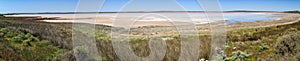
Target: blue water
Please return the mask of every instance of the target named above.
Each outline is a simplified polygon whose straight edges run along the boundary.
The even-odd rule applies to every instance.
[[[277,20],[284,17],[299,16],[300,16],[300,15],[296,14],[274,14],[258,13],[227,13],[222,15],[218,15],[216,16],[220,16],[227,20],[226,24],[232,24],[240,22],[251,22],[262,21],[273,20]],[[193,16],[201,16],[205,17],[207,15],[201,14],[190,14]]]
[[[266,14],[224,14],[224,18],[225,18],[229,21],[225,23],[230,24],[231,24],[239,22],[253,22],[257,21],[272,20],[276,20],[280,18],[278,17],[273,17],[276,16],[282,16],[280,15]]]

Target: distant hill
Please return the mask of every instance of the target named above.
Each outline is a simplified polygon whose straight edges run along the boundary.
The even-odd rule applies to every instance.
[[[8,13],[4,15],[12,15],[25,14],[91,14],[95,13],[93,14],[100,13],[152,13],[165,12],[205,12],[203,11],[130,11],[126,12],[48,12],[34,13]]]
[[[33,13],[8,13],[3,15],[10,15],[25,14],[89,14],[104,13],[160,13],[171,12],[169,13],[176,12],[207,12],[205,11],[129,11],[125,12],[47,12]],[[234,10],[232,11],[221,11],[224,12],[277,12],[275,11],[257,11],[243,10]],[[221,12],[219,11],[208,11],[211,12]]]
[[[231,11],[223,11],[226,12],[276,12],[274,11],[257,11],[245,10],[233,10]]]
[[[285,13],[296,13],[300,14],[300,11],[285,11]]]

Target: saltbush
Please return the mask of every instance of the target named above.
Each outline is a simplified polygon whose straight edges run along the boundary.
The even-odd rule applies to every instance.
[[[266,45],[262,45],[260,46],[259,47],[260,51],[263,51],[268,49],[270,48]]]
[[[284,56],[294,55],[299,54],[300,50],[300,45],[299,47],[300,41],[299,42],[300,38],[300,32],[298,31],[299,32],[292,33],[288,35],[283,36],[278,42],[275,49],[276,49],[276,53]]]
[[[240,61],[248,60],[246,59],[250,57],[250,54],[249,54],[239,51],[235,52],[232,53],[234,54],[230,57],[225,58],[225,61],[231,61],[242,60]]]
[[[14,36],[16,37],[13,37],[10,41],[17,43],[22,43],[23,39],[19,36]]]
[[[109,35],[105,32],[100,30],[96,30],[94,36],[95,34],[95,38],[97,39],[106,40],[104,41],[109,41],[110,39]]]

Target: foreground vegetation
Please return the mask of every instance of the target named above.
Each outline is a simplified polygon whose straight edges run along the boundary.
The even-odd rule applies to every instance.
[[[55,60],[59,58],[59,54],[60,55],[66,52],[66,49],[59,48],[51,44],[52,43],[48,40],[42,39],[38,36],[36,36],[30,33],[20,29],[13,27],[0,27],[0,61],[4,60],[7,61],[44,61]],[[1,26],[2,25],[6,25],[11,24],[14,22],[0,21]]]
[[[228,39],[227,45],[226,43],[227,51],[226,50],[227,54],[230,57],[235,57],[226,59],[230,61],[235,60],[244,60],[248,61],[267,60],[267,61],[272,60],[270,61],[278,60],[282,60],[295,61],[300,59],[300,49],[299,51],[300,46],[298,46],[300,41],[300,30],[299,32],[300,26],[300,22],[296,22],[296,23],[286,25],[269,27],[264,28],[244,29],[236,30],[228,32],[227,41]],[[240,52],[239,55],[235,55],[238,54],[235,52]],[[239,57],[239,56],[243,56],[244,57]]]
[[[29,33],[25,32],[22,31],[15,28],[0,28],[0,59],[7,60],[18,61],[16,60],[32,61],[30,60],[37,61],[44,61],[56,59],[59,55],[65,52],[65,50],[63,49],[58,48],[50,44],[48,40],[41,40],[37,37]]]
[[[266,27],[256,28],[250,28],[228,31],[227,35],[226,52],[227,57],[223,59],[226,61],[256,61],[260,60],[265,61],[272,61],[281,60],[279,61],[285,60],[292,61],[296,61],[300,60],[300,32],[300,22],[290,24],[277,26]],[[202,42],[201,41],[202,48],[201,46],[202,53],[200,53],[200,58],[210,59],[209,58],[208,54],[204,54],[206,53],[210,53],[210,45],[206,45],[211,43],[210,42],[210,35],[202,35],[200,36],[199,36]],[[138,45],[142,46],[142,44],[146,44],[149,39],[145,38],[133,38],[135,39],[130,39],[132,43],[136,43],[134,44],[141,43]],[[161,38],[170,38],[170,40],[180,40],[179,36],[164,36]],[[168,46],[171,47],[177,47],[175,46]]]
[[[257,28],[250,28],[228,31],[227,36],[226,50],[226,54],[227,56],[223,59],[226,61],[256,61],[260,60],[265,61],[272,61],[281,60],[296,61],[300,59],[300,30],[300,22],[296,22],[296,23],[285,25]],[[150,38],[131,38],[130,41],[132,45],[131,45],[135,52],[138,52],[138,55],[145,56],[150,52],[148,47],[147,47],[149,39]],[[210,35],[201,35],[200,37],[199,35],[201,42],[201,51],[199,59],[200,58],[209,59],[209,54],[205,54],[210,52]],[[172,49],[171,47],[176,48],[180,48],[180,46],[174,46],[179,44],[181,43],[177,41],[181,39],[180,38],[179,36],[163,36],[160,38],[167,38],[167,43],[173,43],[167,45]],[[104,33],[100,32],[98,38],[101,38],[105,40],[111,39]],[[175,52],[179,53],[176,51],[168,50],[173,52],[171,56],[167,55],[165,56],[170,57],[177,57],[178,54],[174,53]],[[172,52],[166,52],[168,53],[166,54],[170,53]]]

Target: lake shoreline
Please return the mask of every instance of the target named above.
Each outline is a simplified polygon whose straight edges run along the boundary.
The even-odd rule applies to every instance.
[[[48,16],[50,17],[44,16],[28,16],[24,15],[26,16],[9,16],[0,18],[0,20],[9,20],[25,22],[29,22],[36,23],[34,22],[40,23],[65,24],[75,24],[71,22],[76,22],[81,23],[79,22],[86,23],[95,24],[111,26],[112,27],[114,27],[114,22],[116,19],[116,17],[105,16],[101,16],[93,18],[76,18],[78,19],[71,17],[54,17]],[[226,24],[227,30],[230,30],[244,28],[250,28],[265,27],[281,25],[293,23],[299,21],[299,16],[289,16],[285,17],[277,17],[280,19],[272,20],[259,20],[252,22],[238,22],[231,24]],[[179,23],[181,22],[167,21],[169,20],[154,19],[152,19],[156,21],[148,21],[146,20],[150,18],[146,18],[145,17],[146,21],[138,21],[134,23],[133,22],[132,28],[151,27],[170,27],[174,26],[174,23]],[[209,31],[209,22],[204,22],[194,23],[195,21],[192,23],[186,22],[182,22],[180,23],[193,24],[202,31]],[[293,14],[291,13],[271,12],[249,12],[251,13],[275,14]],[[229,14],[236,13],[238,14],[243,13],[250,13],[248,12],[225,12],[225,14]],[[187,12],[190,13],[205,13],[203,12]],[[228,21],[227,19],[223,19],[225,20],[219,19],[222,21]],[[196,19],[203,19],[202,17],[198,18],[197,16]],[[124,18],[120,18],[123,19],[132,19],[131,18]],[[94,21],[89,19],[95,19]],[[176,24],[179,25],[184,25],[182,24]],[[292,15],[296,15],[298,14],[294,14]],[[80,21],[83,20],[85,21]],[[195,18],[191,18],[193,19]],[[194,20],[190,20],[192,21]],[[75,19],[77,20],[74,20]]]

